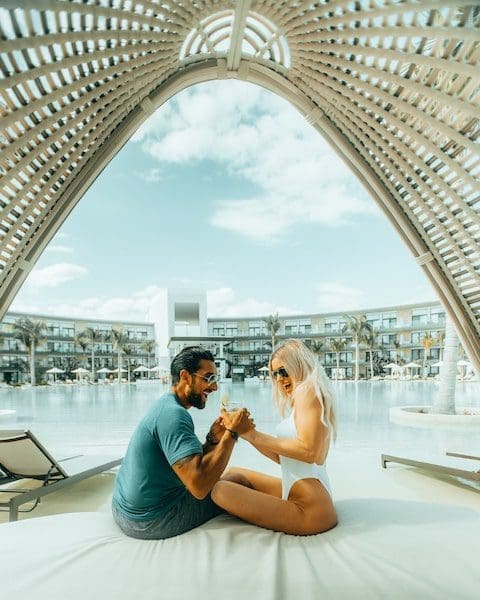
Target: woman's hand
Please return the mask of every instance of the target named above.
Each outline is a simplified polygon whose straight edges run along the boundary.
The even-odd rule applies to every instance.
[[[239,436],[243,436],[256,426],[247,409],[243,408],[244,409],[229,412],[224,409],[221,410],[221,415],[223,420],[223,424],[225,428],[236,432]]]

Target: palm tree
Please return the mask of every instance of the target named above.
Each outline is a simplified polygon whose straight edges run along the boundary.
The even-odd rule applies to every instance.
[[[122,361],[122,352],[124,351],[124,347],[130,339],[127,334],[114,328],[113,328],[108,336],[117,352],[118,379],[118,383],[121,383]]]
[[[75,338],[75,343],[80,346],[80,347],[82,351],[82,359],[80,362],[84,361],[83,364],[86,364],[86,351],[88,346],[88,342],[81,334],[77,334]]]
[[[423,370],[424,378],[426,378],[426,365],[429,351],[435,343],[435,341],[430,332],[425,332],[423,337],[421,341],[421,344],[424,349],[423,364]]]
[[[31,385],[36,385],[35,366],[35,354],[38,344],[44,341],[47,327],[45,321],[36,321],[27,317],[25,318],[21,318],[16,320],[13,326],[13,330],[16,335],[29,351],[30,359],[30,379]]]
[[[351,334],[355,345],[355,380],[359,380],[359,346],[364,340],[365,334],[371,329],[371,325],[367,321],[366,315],[361,315],[359,316],[345,316],[346,322],[342,329],[342,332],[347,332]]]
[[[156,344],[155,340],[145,340],[141,343],[141,347],[147,354],[147,368],[150,368],[150,356],[154,351],[156,347],[157,344]]]
[[[378,337],[378,331],[371,327],[365,332],[363,340],[369,351],[370,365],[370,379],[372,379],[374,375],[373,354],[374,350],[379,348],[377,337]]]
[[[441,331],[437,333],[436,343],[439,345],[439,360],[442,361],[443,359],[443,348],[445,340],[445,331]]]
[[[445,338],[443,363],[440,369],[440,382],[438,394],[432,407],[432,413],[439,414],[455,414],[455,389],[456,385],[458,336],[453,323],[450,318],[446,314],[445,329]]]
[[[91,355],[91,372],[92,382],[95,382],[96,377],[95,366],[95,344],[103,341],[104,337],[102,333],[97,329],[91,327],[87,327],[77,336],[79,345],[81,340],[87,343],[85,345],[90,345]]]
[[[325,345],[322,339],[313,339],[311,345],[311,349],[314,353],[315,354],[319,356],[321,352],[323,352]]]
[[[276,339],[276,335],[279,330],[281,326],[280,321],[278,317],[278,312],[274,315],[270,315],[263,320],[267,327],[267,329],[271,336],[271,345],[272,353],[275,348]]]
[[[133,354],[133,350],[132,346],[128,344],[123,344],[122,349],[123,353],[126,355],[127,369],[127,378],[129,383],[130,383],[131,377],[131,358]]]
[[[348,345],[348,340],[344,338],[331,338],[328,343],[330,348],[336,355],[336,375],[335,379],[338,379],[339,370],[340,354]]]

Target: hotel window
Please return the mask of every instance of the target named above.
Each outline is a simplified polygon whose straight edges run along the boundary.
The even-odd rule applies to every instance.
[[[415,332],[411,334],[411,343],[415,344],[419,344],[422,342],[421,341],[425,335],[425,332]]]
[[[65,337],[74,337],[74,328],[72,327],[64,327],[63,329],[62,327],[61,335]]]
[[[227,323],[226,328],[226,335],[229,336],[236,336],[238,332],[238,328],[237,324],[233,323]]]
[[[324,356],[324,360],[325,364],[331,364],[336,360],[336,356],[334,353],[330,353],[326,352]]]
[[[301,334],[305,334],[310,333],[312,328],[310,320],[302,320],[304,321],[299,321],[299,331],[297,331]]]
[[[298,321],[287,320],[285,323],[285,334],[288,335],[294,335],[298,334],[299,330],[298,329]]]
[[[387,328],[395,327],[397,322],[396,316],[395,313],[384,313],[382,316],[382,327]]]
[[[425,309],[420,310],[416,309],[417,310],[412,311],[412,325],[418,325],[425,324],[429,321],[428,311],[424,310]]]
[[[422,349],[413,349],[412,352],[411,357],[412,355],[412,360],[414,361],[418,360],[423,359],[424,355],[424,350]]]
[[[60,335],[60,327],[57,325],[59,324],[52,324],[47,327],[47,335],[52,336],[56,336]]]
[[[7,349],[10,351],[19,351],[21,348],[19,341],[14,339],[8,339],[10,340],[6,340],[7,344]]]
[[[368,323],[373,327],[378,329],[379,328],[381,323],[380,316],[377,314],[371,314],[367,315],[367,323]]]
[[[262,327],[260,323],[250,323],[249,326],[249,335],[252,336],[260,336],[262,332]]]
[[[325,327],[325,331],[334,332],[340,331],[339,330],[339,324],[338,319],[326,319],[324,329]]]
[[[225,330],[224,326],[219,326],[221,327],[216,326],[218,327],[213,327],[213,336],[225,336]]]
[[[432,308],[431,311],[431,321],[437,323],[445,323],[445,311],[440,307],[436,308]]]
[[[393,344],[396,340],[396,336],[395,334],[391,335],[387,335],[389,334],[380,336],[381,338],[381,343],[384,344]]]

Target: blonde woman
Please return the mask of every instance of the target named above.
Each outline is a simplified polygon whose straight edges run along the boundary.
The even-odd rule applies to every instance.
[[[274,400],[283,417],[289,413],[277,427],[277,437],[266,434],[253,429],[241,436],[263,454],[281,465],[282,479],[245,469],[235,468],[228,471],[212,489],[212,498],[216,504],[231,514],[253,524],[273,530],[296,535],[307,535],[318,534],[334,527],[337,523],[337,517],[333,502],[325,464],[330,444],[336,433],[333,393],[328,379],[317,358],[307,346],[298,340],[288,340],[272,353],[269,365],[270,376],[272,380]],[[230,414],[224,410],[222,414],[225,427],[230,428]]]

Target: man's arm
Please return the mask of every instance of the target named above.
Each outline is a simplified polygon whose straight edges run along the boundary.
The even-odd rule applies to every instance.
[[[172,467],[174,471],[184,484],[190,493],[197,499],[202,499],[206,497],[216,483],[220,478],[226,467],[230,458],[236,439],[230,431],[224,430],[218,443],[212,446],[210,450],[204,455],[196,454],[177,461]],[[247,411],[243,410],[238,412],[231,424],[231,428],[236,434],[241,435],[253,427]]]
[[[219,443],[211,447],[209,451],[203,455],[197,454],[185,458],[172,465],[173,470],[182,481],[187,489],[195,498],[200,499],[205,498],[219,479],[227,466],[229,460],[236,440],[231,436],[230,432],[225,432],[222,437]]]

